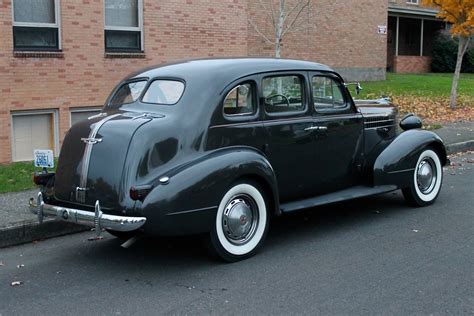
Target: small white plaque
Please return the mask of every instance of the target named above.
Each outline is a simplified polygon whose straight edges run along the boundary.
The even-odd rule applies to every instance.
[[[385,25],[378,25],[378,34],[385,34],[383,35],[387,34],[387,26]]]
[[[35,167],[50,168],[54,168],[54,162],[53,151],[51,150],[40,150],[36,149],[38,150],[34,150],[34,163]]]

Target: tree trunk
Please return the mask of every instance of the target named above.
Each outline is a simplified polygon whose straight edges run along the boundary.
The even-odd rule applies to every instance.
[[[285,0],[280,0],[278,21],[276,26],[275,35],[275,57],[280,59],[281,55],[281,45],[285,15]]]
[[[451,110],[456,108],[457,100],[457,90],[461,69],[463,58],[469,44],[469,40],[470,38],[462,36],[459,36],[458,52],[457,56],[457,60],[454,74],[452,84],[450,100],[450,106]]]

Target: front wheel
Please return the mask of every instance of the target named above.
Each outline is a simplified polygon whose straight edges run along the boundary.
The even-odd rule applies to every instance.
[[[439,157],[434,151],[429,149],[422,152],[419,157],[416,165],[411,183],[409,187],[402,189],[403,194],[405,198],[411,205],[418,206],[424,206],[432,204],[436,199],[439,194],[442,184],[443,171]]]
[[[210,239],[211,251],[220,258],[229,262],[233,262],[247,258],[255,254],[259,247],[263,244],[268,228],[268,219],[267,208],[263,192],[258,185],[251,182],[243,182],[235,185],[229,189],[220,202],[216,216],[216,220],[210,235]]]

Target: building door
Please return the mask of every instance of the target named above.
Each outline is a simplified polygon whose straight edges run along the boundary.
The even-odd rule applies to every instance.
[[[29,115],[19,114],[15,114],[12,116],[13,146],[13,161],[24,161],[33,160],[33,149],[49,149],[54,150],[54,113],[45,113],[43,114],[33,114]]]

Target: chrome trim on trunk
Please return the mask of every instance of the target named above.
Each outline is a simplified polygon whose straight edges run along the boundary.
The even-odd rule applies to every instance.
[[[95,212],[57,206],[43,203],[42,192],[38,193],[37,202],[35,203],[34,198],[30,198],[29,205],[30,211],[38,216],[39,221],[42,222],[43,217],[54,217],[58,220],[84,225],[95,228],[97,235],[99,235],[102,229],[109,229],[115,231],[133,231],[138,229],[144,225],[146,221],[145,217],[120,216],[105,214],[101,211],[99,201],[96,201],[95,206]]]
[[[81,139],[82,140],[89,140],[85,141],[86,145],[84,151],[82,162],[82,165],[80,179],[80,186],[77,188],[80,188],[83,194],[76,194],[76,199],[78,202],[85,203],[85,198],[87,187],[87,182],[89,166],[92,149],[95,144],[100,143],[103,139],[97,140],[96,136],[100,128],[108,121],[122,114],[113,114],[115,115],[108,116],[101,120],[97,122],[87,138]],[[95,141],[89,141],[93,139]]]

